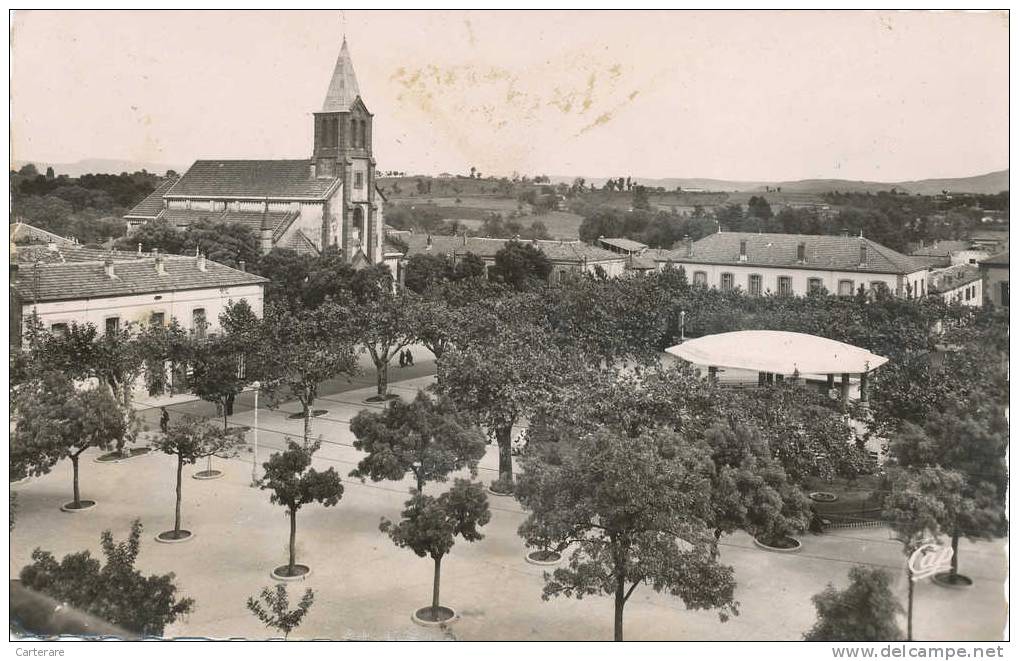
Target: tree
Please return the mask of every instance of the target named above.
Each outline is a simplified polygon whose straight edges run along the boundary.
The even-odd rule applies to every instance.
[[[266,302],[276,306],[287,307],[293,309],[303,307],[306,283],[313,266],[314,258],[289,249],[275,247],[258,260],[256,269],[259,274],[269,279],[265,293]]]
[[[266,587],[262,589],[259,599],[250,596],[246,603],[248,609],[268,628],[276,629],[283,632],[285,641],[291,632],[298,627],[314,602],[314,593],[312,589],[306,589],[303,596],[295,609],[290,610],[289,599],[286,586],[282,584],[278,584],[273,587]]]
[[[455,406],[487,429],[499,446],[499,479],[501,488],[512,488],[512,429],[522,417],[535,410],[537,404],[552,397],[562,381],[572,375],[577,363],[576,358],[553,344],[547,332],[536,326],[519,321],[507,323],[484,343],[470,343],[466,348],[447,351],[437,363],[437,390],[451,400]]]
[[[405,292],[393,292],[387,290],[372,298],[365,298],[351,306],[349,313],[349,320],[352,335],[360,345],[366,349],[376,369],[377,394],[368,401],[385,401],[393,397],[388,392],[388,366],[393,357],[415,339],[415,328],[418,305],[413,295]]]
[[[951,537],[953,551],[951,571],[944,578],[947,582],[968,584],[969,580],[958,573],[959,538],[964,537],[972,540],[989,539],[1006,534],[1005,499],[1008,482],[1007,455],[1009,427],[1005,406],[989,394],[976,401],[983,401],[983,406],[976,407],[967,402],[951,402],[945,410],[931,411],[923,427],[906,422],[902,432],[892,439],[889,449],[895,465],[920,470],[942,469],[957,472],[962,478],[958,504],[949,508],[950,520],[946,522],[944,532]]]
[[[546,282],[552,270],[552,265],[547,256],[533,245],[512,240],[504,245],[494,256],[494,264],[489,270],[490,277],[509,285],[518,290],[530,287],[542,282]]]
[[[769,219],[773,217],[773,212],[767,200],[762,196],[751,196],[748,202],[748,207],[747,211],[749,216],[764,220]]]
[[[11,446],[12,465],[20,466],[30,475],[46,474],[60,459],[70,458],[73,469],[73,501],[64,507],[68,509],[80,509],[95,503],[84,504],[80,497],[79,482],[79,461],[82,454],[92,447],[109,451],[125,434],[124,419],[119,408],[107,390],[99,388],[77,389],[65,375],[57,372],[49,372],[22,386],[17,394],[15,407],[18,414]]]
[[[713,479],[713,500],[715,537],[741,529],[767,544],[779,545],[783,539],[804,531],[810,522],[812,512],[809,499],[798,486],[791,482],[781,464],[770,453],[761,434],[753,427],[732,420],[717,423],[708,429],[704,437],[712,450],[712,458],[715,468]]]
[[[92,557],[89,551],[66,555],[59,563],[51,553],[37,548],[32,553],[32,564],[21,569],[20,580],[25,586],[130,631],[146,636],[162,636],[165,627],[194,609],[194,601],[189,598],[177,599],[174,573],[145,576],[134,567],[140,549],[141,521],[135,520],[128,541],[115,544],[110,529],[102,532],[101,543],[105,564]]]
[[[188,255],[199,251],[211,260],[237,268],[241,261],[254,265],[261,256],[259,238],[249,225],[235,222],[226,222],[210,218],[202,218],[188,226],[184,233],[183,251]]]
[[[311,435],[312,406],[317,398],[319,385],[324,381],[342,375],[354,375],[357,370],[353,346],[345,340],[346,335],[341,323],[349,317],[347,311],[330,304],[314,310],[288,310],[274,306],[267,308],[259,328],[252,361],[253,375],[259,380],[261,390],[269,396],[270,406],[278,406],[286,395],[293,397],[301,404],[304,422],[303,437],[306,445]]]
[[[30,353],[29,366],[31,372],[59,371],[76,382],[95,378],[103,387],[107,387],[124,416],[125,432],[117,442],[117,451],[122,453],[124,445],[135,440],[140,427],[132,401],[132,391],[145,366],[145,353],[151,350],[148,329],[138,332],[136,324],[123,324],[100,335],[94,325],[72,323],[65,333],[52,333],[43,328],[34,312],[26,321],[26,338]]]
[[[733,568],[719,564],[715,539],[706,523],[711,517],[711,464],[709,448],[668,430],[651,429],[634,438],[616,429],[604,428],[557,448],[558,460],[549,462],[541,451],[526,454],[516,496],[530,514],[520,528],[529,546],[538,546],[554,539],[558,546],[575,545],[568,566],[546,574],[542,599],[563,595],[580,599],[588,595],[605,594],[614,596],[614,640],[622,640],[624,605],[639,585],[646,584],[657,592],[666,591],[681,598],[689,609],[718,609],[721,621],[737,613]]]
[[[650,202],[647,190],[644,186],[638,185],[632,187],[632,205],[633,209],[647,210],[651,210]]]
[[[288,565],[276,568],[275,573],[284,576],[297,576],[308,572],[307,568],[297,569],[296,560],[296,514],[303,505],[317,502],[326,507],[336,506],[342,497],[344,490],[340,477],[332,467],[323,472],[310,468],[313,454],[320,448],[320,442],[300,445],[287,438],[287,449],[271,455],[268,461],[263,464],[264,474],[258,483],[261,489],[271,491],[270,502],[285,507],[290,521],[289,554]]]
[[[411,403],[395,400],[382,412],[361,411],[351,420],[350,428],[355,437],[354,448],[367,454],[349,475],[363,479],[367,477],[374,481],[389,480],[400,481],[409,473],[413,473],[418,493],[422,492],[425,483],[429,481],[444,481],[451,472],[468,468],[472,476],[476,475],[478,463],[485,453],[485,440],[476,428],[462,425],[449,401],[434,398],[420,390]]]
[[[154,250],[167,254],[185,254],[186,239],[185,234],[168,221],[157,218],[138,227],[128,235],[117,240],[114,245],[115,249],[126,251],[135,251],[141,244],[141,251],[150,252]]]
[[[433,594],[429,620],[434,621],[442,620],[439,609],[441,559],[452,549],[457,535],[470,543],[484,538],[479,529],[488,523],[491,517],[486,494],[481,484],[458,478],[451,489],[435,498],[413,490],[410,500],[406,501],[401,520],[397,523],[383,518],[379,529],[388,535],[398,547],[409,548],[419,557],[431,556],[434,563]]]
[[[195,464],[200,458],[227,454],[233,452],[244,443],[243,437],[239,430],[220,429],[203,421],[183,419],[169,425],[166,433],[158,437],[153,445],[157,450],[177,458],[176,477],[176,495],[174,525],[174,530],[160,533],[162,539],[173,540],[190,537],[192,533],[181,529],[182,471],[184,465]]]
[[[447,260],[444,256],[432,254],[418,253],[411,256],[407,261],[404,283],[407,288],[416,293],[422,294],[432,286],[447,279],[449,270]]]
[[[830,582],[826,589],[812,597],[817,613],[818,619],[813,628],[802,636],[807,641],[854,642],[865,641],[870,642],[903,640],[903,634],[896,622],[896,617],[904,611],[891,590],[891,577],[886,570],[857,566],[849,570],[850,585],[839,592]]]

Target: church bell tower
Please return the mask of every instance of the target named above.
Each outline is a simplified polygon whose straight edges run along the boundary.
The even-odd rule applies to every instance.
[[[375,161],[372,154],[372,117],[361,97],[345,36],[321,111],[314,113],[314,147],[311,166],[315,177],[340,179],[343,194],[323,211],[323,245],[337,245],[347,261],[367,260],[371,264],[381,260],[380,211],[377,204],[375,185]]]

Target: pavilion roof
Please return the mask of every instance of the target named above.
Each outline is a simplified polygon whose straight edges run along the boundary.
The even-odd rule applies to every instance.
[[[665,352],[697,365],[733,368],[788,375],[859,373],[868,372],[886,363],[888,359],[856,346],[817,336],[793,332],[764,330],[751,330],[716,334],[694,339],[668,348]]]

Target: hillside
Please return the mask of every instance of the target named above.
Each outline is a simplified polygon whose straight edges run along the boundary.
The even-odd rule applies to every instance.
[[[831,191],[850,192],[871,192],[888,191],[894,187],[912,194],[939,194],[944,190],[961,193],[993,194],[1009,189],[1009,169],[979,175],[960,178],[927,179],[912,181],[894,182],[856,181],[837,179],[808,179],[792,181],[742,181],[695,178],[667,178],[659,179],[634,177],[640,184],[650,187],[662,187],[670,191],[678,188],[725,192],[757,192],[772,188],[781,187],[783,191],[818,194]],[[600,188],[608,178],[588,177],[586,182]],[[571,176],[552,176],[552,182],[571,183],[575,178]]]
[[[85,159],[72,163],[49,163],[41,161],[14,160],[10,168],[16,170],[29,163],[34,164],[40,173],[44,173],[47,167],[53,167],[55,174],[59,175],[63,174],[73,178],[86,174],[119,174],[123,172],[133,173],[143,170],[160,175],[165,174],[167,170],[174,170],[180,173],[186,169],[188,165],[175,165],[118,159]]]

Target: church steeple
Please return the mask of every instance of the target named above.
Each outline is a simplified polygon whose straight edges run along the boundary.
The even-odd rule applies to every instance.
[[[349,111],[355,100],[360,95],[358,85],[345,36],[340,51],[323,105],[321,112],[326,113]]]

